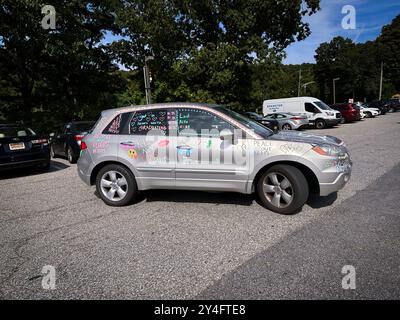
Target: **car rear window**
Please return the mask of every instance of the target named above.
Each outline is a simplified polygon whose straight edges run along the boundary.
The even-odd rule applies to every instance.
[[[89,132],[92,128],[94,124],[94,122],[89,122],[85,123],[75,123],[75,128],[76,132],[82,133],[85,132]]]
[[[33,136],[37,134],[32,130],[33,129],[22,127],[0,127],[0,138],[16,137]]]

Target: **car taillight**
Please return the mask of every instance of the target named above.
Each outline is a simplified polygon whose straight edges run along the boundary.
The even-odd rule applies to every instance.
[[[75,135],[74,137],[75,141],[79,144],[77,145],[81,145],[81,141],[83,137],[83,135]]]
[[[87,148],[87,146],[85,142],[83,141],[82,140],[80,146],[81,150],[86,150]]]
[[[31,141],[33,145],[34,144],[47,144],[48,142],[48,140],[46,139],[36,139],[38,140],[33,140]]]
[[[294,120],[302,120],[305,118],[301,117],[292,117],[289,119]]]

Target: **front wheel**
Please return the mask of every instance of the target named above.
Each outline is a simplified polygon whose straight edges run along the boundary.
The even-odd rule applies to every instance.
[[[132,173],[126,168],[120,165],[107,165],[98,172],[96,179],[96,188],[98,193],[103,201],[107,204],[111,206],[124,206],[130,203],[138,195],[138,190],[135,179]]]
[[[267,170],[258,181],[257,186],[257,192],[262,203],[269,210],[282,214],[291,214],[295,213],[304,205],[308,198],[309,194],[309,189],[307,181],[302,172],[298,169],[289,165],[276,165]]]
[[[322,129],[326,128],[326,124],[324,120],[319,119],[319,121],[318,119],[315,123],[316,128],[318,129]]]
[[[285,124],[282,126],[282,130],[292,130],[292,128],[290,124]]]

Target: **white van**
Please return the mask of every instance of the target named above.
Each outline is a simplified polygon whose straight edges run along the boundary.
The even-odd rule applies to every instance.
[[[311,125],[315,125],[316,128],[321,129],[337,125],[343,120],[340,112],[332,109],[319,99],[311,97],[296,97],[294,98],[288,98],[268,100],[263,102],[263,112],[264,116],[273,113],[282,112],[289,113],[306,115]]]

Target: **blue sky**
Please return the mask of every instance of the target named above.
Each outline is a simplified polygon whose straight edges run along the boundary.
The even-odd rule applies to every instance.
[[[400,14],[400,0],[321,0],[321,10],[312,16],[303,19],[310,24],[312,34],[306,40],[294,43],[286,49],[287,57],[284,61],[285,64],[297,64],[305,62],[315,62],[314,55],[320,43],[325,42],[329,42],[334,36],[341,36],[352,39],[355,42],[365,42],[369,40],[374,40],[380,33],[383,26],[389,24],[396,16]],[[341,21],[345,15],[341,13],[344,5],[352,5],[356,10],[356,30],[344,30],[341,25]]]

